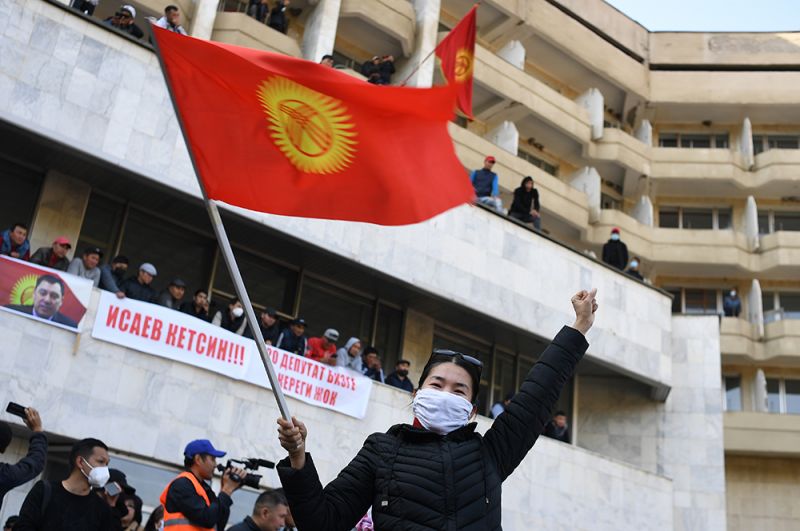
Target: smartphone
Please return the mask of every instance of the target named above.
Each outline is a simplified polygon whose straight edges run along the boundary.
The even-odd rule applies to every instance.
[[[122,491],[122,490],[119,484],[115,482],[108,482],[105,486],[105,492],[109,495],[107,496],[113,497],[119,495]]]
[[[19,404],[13,402],[9,402],[6,411],[10,414],[26,419],[27,417],[25,410],[26,408]]]

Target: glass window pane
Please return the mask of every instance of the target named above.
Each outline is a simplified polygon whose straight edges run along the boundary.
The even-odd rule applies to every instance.
[[[682,229],[713,229],[713,214],[711,209],[683,209],[683,218]]]
[[[767,137],[767,141],[770,149],[798,149],[798,137],[796,136],[772,135]]]
[[[766,382],[767,390],[767,402],[768,412],[773,413],[780,413],[779,379],[767,378]]]
[[[104,262],[109,263],[113,256],[111,256],[116,245],[124,212],[124,204],[102,195],[92,192],[83,221],[79,238],[75,248],[78,256],[82,249],[89,246],[96,246],[105,252]],[[128,255],[129,259],[132,260],[129,271],[136,267],[136,257]]]
[[[719,209],[717,214],[718,218],[718,228],[722,230],[723,229],[728,229],[732,227],[732,213],[731,209]]]
[[[725,388],[725,403],[727,411],[742,411],[741,385],[741,377],[737,376],[724,376]]]
[[[770,232],[769,227],[769,214],[766,212],[758,212],[758,224],[759,234],[767,234]]]
[[[685,291],[685,313],[690,314],[716,314],[717,310],[716,291],[704,289],[693,289],[687,288]]]
[[[351,337],[359,337],[365,342],[370,341],[374,305],[373,301],[312,278],[304,277],[300,301],[300,310],[299,315],[308,321],[307,337],[321,336],[327,328],[333,328],[339,331],[340,336],[339,347]],[[379,350],[379,356],[384,362],[384,352]]]
[[[800,213],[788,212],[774,212],[774,227],[776,231],[800,231]]]
[[[495,363],[495,373],[493,378],[493,382],[496,388],[500,390],[500,396],[495,395],[494,400],[499,401],[509,392],[516,391],[515,373],[515,359],[511,356],[502,353],[498,353]]]
[[[0,195],[0,212],[2,212],[2,219],[0,219],[0,232],[8,229],[12,223],[21,222],[31,226],[43,179],[39,173],[4,159],[0,163],[0,188],[6,192]],[[35,249],[31,249],[31,254],[35,253]]]
[[[761,136],[757,136],[753,135],[754,154],[758,154],[764,151],[763,142],[763,137]]]
[[[292,315],[294,310],[294,303],[297,284],[297,272],[245,251],[235,248],[234,253],[250,297],[253,304],[261,306],[270,306],[287,315]],[[227,298],[234,296],[235,291],[226,266],[221,255],[218,260],[213,289],[223,300],[214,302],[221,304],[227,304]]]
[[[666,147],[673,148],[678,146],[678,139],[677,134],[671,133],[663,133],[659,135],[659,147]]]
[[[762,308],[764,312],[775,310],[774,293],[772,292],[768,292],[764,291],[762,294]]]
[[[136,488],[136,493],[143,501],[149,510],[158,505],[158,500],[165,486],[173,480],[179,471],[179,467],[169,468],[145,463],[113,454],[110,457],[110,466],[125,473],[127,481]]]
[[[176,277],[182,278],[187,284],[186,294],[192,294],[196,289],[206,288],[208,284],[215,243],[208,237],[174,225],[164,220],[156,218],[152,215],[132,208],[126,222],[120,252],[132,261],[129,272],[134,275],[140,263],[151,262],[157,269],[159,274],[153,282],[153,287],[158,291],[166,288],[169,281]],[[185,295],[184,300],[189,300]]]
[[[681,135],[681,148],[711,148],[711,139],[710,135]]]
[[[800,319],[800,293],[779,293],[779,303],[784,312],[784,317],[791,319]]]
[[[665,290],[673,296],[672,303],[672,314],[678,314],[682,313],[681,297],[681,293],[680,289],[676,288],[665,288]]]
[[[400,346],[402,338],[403,316],[403,311],[384,304],[379,304],[378,310],[376,334],[374,345],[383,357],[385,371],[388,373],[392,371],[397,360],[401,358]]]
[[[800,414],[800,380],[786,380],[784,381],[786,396],[786,412],[792,414]]]
[[[659,226],[662,228],[679,228],[679,223],[678,208],[663,208],[659,210]]]
[[[230,506],[229,524],[240,523],[248,516],[252,515],[256,500],[261,492],[247,487],[236,490],[236,499],[234,504]],[[265,469],[262,468],[260,471],[251,473],[265,474]],[[169,527],[164,528],[169,531]],[[222,459],[217,460],[222,462]]]
[[[715,145],[714,147],[718,149],[723,148],[729,148],[729,134],[721,134],[719,135],[715,135],[714,139],[715,141]]]

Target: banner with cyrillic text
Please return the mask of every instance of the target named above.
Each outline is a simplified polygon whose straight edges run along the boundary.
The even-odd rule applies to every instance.
[[[129,299],[118,299],[113,293],[102,291],[92,332],[93,338],[113,343],[149,354],[192,365],[266,388],[270,387],[254,341],[235,334],[189,315],[161,306]],[[326,365],[273,347],[267,348],[277,374],[279,383],[285,394],[312,405],[329,409],[358,418],[365,417],[373,380],[346,368]]]
[[[316,406],[334,410],[358,418],[363,418],[366,414],[373,381],[352,370],[337,366],[330,366],[268,345],[267,350],[278,377],[279,384],[286,395]],[[261,362],[259,361],[251,364],[246,377],[246,381],[269,388],[271,388]]]
[[[184,313],[164,307],[127,298],[119,299],[113,293],[102,291],[92,332],[93,338],[116,344],[150,354],[170,359],[205,369],[237,379],[243,378],[256,351],[253,341]]]
[[[41,266],[6,256],[0,256],[0,310],[9,312],[75,332],[77,332],[86,312],[92,294],[92,284],[90,280],[47,267]]]

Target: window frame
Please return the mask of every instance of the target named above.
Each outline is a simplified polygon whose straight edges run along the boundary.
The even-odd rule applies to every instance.
[[[730,133],[725,131],[709,133],[710,132],[669,132],[659,132],[658,137],[658,147],[670,149],[730,149],[731,144],[730,137]],[[683,144],[685,138],[690,142],[700,139],[702,137],[708,137],[709,147],[694,147],[693,145],[685,146]],[[674,139],[676,145],[672,146],[664,146],[662,143],[668,136],[670,140]]]
[[[772,380],[778,382],[778,412],[767,411],[768,414],[793,415],[800,415],[800,411],[794,412],[789,412],[787,406],[786,380],[800,382],[800,377],[789,377],[770,375],[766,375],[766,381]]]
[[[673,294],[679,294],[680,312],[676,315],[720,315],[724,313],[722,307],[722,302],[724,290],[723,288],[705,287],[692,287],[694,286],[685,287],[665,286],[663,289]],[[686,313],[686,289],[693,290],[697,290],[714,291],[715,309],[714,313]]]
[[[723,373],[722,376],[721,388],[722,400],[722,408],[723,412],[740,412],[744,410],[743,404],[744,406],[743,379],[741,374],[733,373]],[[727,398],[728,398],[727,380],[730,378],[737,378],[739,381],[739,385],[738,389],[739,393],[739,409],[729,409]]]
[[[732,206],[714,206],[710,207],[706,206],[680,206],[665,204],[658,207],[659,219],[659,228],[685,230],[735,230],[733,210]],[[711,228],[692,228],[684,227],[684,214],[688,211],[694,210],[698,211],[703,210],[711,210]],[[673,211],[670,213],[677,213],[678,223],[678,227],[661,227],[661,215],[662,211]],[[720,228],[720,213],[728,213],[730,220],[730,225],[725,228]]]

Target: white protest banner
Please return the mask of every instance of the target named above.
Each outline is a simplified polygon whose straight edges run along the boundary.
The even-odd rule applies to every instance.
[[[157,305],[129,299],[118,299],[113,293],[102,291],[92,334],[93,338],[113,343],[153,355],[192,365],[266,388],[270,387],[254,341],[235,334],[189,315]],[[373,381],[349,369],[327,365],[269,346],[268,351],[278,376],[279,383],[286,394],[304,402],[358,418],[365,417]]]
[[[268,345],[268,352],[274,366],[281,387],[285,394],[312,405],[329,409],[358,418],[363,418],[366,413],[372,386],[372,380],[352,370],[336,366],[330,366]],[[249,382],[265,387],[271,388],[261,363],[253,363],[244,378]]]
[[[162,306],[129,299],[118,299],[113,293],[102,291],[91,337],[158,356],[189,364],[237,379],[243,378],[253,357],[257,355],[253,341],[191,316]]]
[[[77,332],[86,312],[92,292],[92,284],[90,280],[57,270],[5,256],[0,256],[0,309],[72,331]]]

